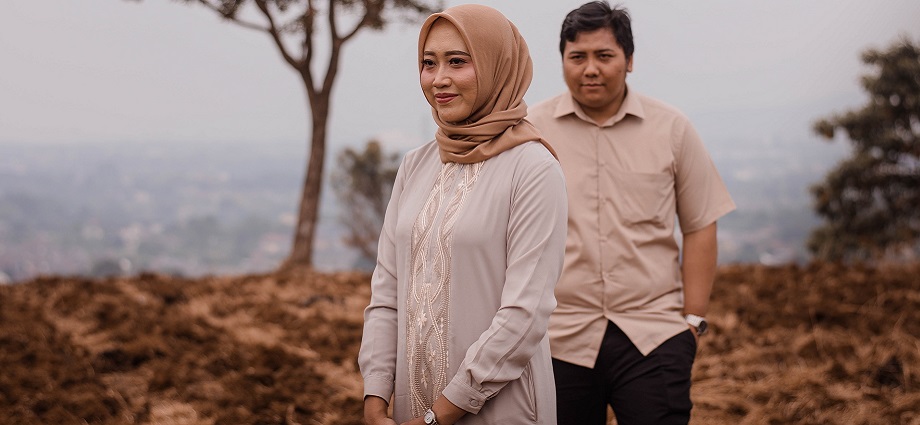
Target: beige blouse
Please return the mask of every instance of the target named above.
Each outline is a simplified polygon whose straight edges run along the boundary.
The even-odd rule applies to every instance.
[[[468,412],[457,424],[555,424],[555,392],[547,332],[548,319],[555,306],[554,288],[562,267],[566,233],[567,199],[561,167],[545,147],[533,142],[520,145],[486,161],[472,164],[442,163],[434,141],[408,153],[400,166],[379,242],[377,265],[372,278],[372,299],[367,309],[359,362],[366,394],[393,401],[394,419],[399,423],[422,415],[441,394]]]

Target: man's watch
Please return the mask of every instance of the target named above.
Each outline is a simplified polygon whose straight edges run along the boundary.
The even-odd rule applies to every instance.
[[[702,336],[707,332],[708,328],[708,324],[704,317],[699,316],[692,314],[687,314],[685,317],[686,322],[690,325],[694,327],[698,336]]]
[[[427,425],[438,425],[437,419],[432,409],[428,409],[425,413],[424,418],[424,423]]]

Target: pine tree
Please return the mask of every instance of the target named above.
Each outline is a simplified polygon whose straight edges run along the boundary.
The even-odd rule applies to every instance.
[[[861,108],[819,120],[814,125],[814,131],[832,140],[837,130],[842,130],[853,148],[853,153],[827,174],[824,181],[811,187],[816,212],[824,219],[824,224],[813,231],[808,246],[817,259],[846,262],[857,261],[876,261],[882,259],[915,259],[920,251],[920,47],[907,38],[903,37],[885,50],[870,49],[863,53],[862,61],[874,69],[862,78],[862,85],[870,97],[867,104]]]

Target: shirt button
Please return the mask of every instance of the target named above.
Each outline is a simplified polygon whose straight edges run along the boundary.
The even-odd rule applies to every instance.
[[[479,401],[474,399],[470,399],[470,405],[473,407],[477,407],[480,405]]]

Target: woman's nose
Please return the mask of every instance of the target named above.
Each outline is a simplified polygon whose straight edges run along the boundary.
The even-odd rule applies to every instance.
[[[447,78],[436,78],[433,85],[438,88],[442,88],[450,86],[450,80]]]
[[[435,73],[433,81],[433,85],[440,88],[445,87],[450,85],[450,79],[446,72],[445,73],[444,67],[438,67]]]

